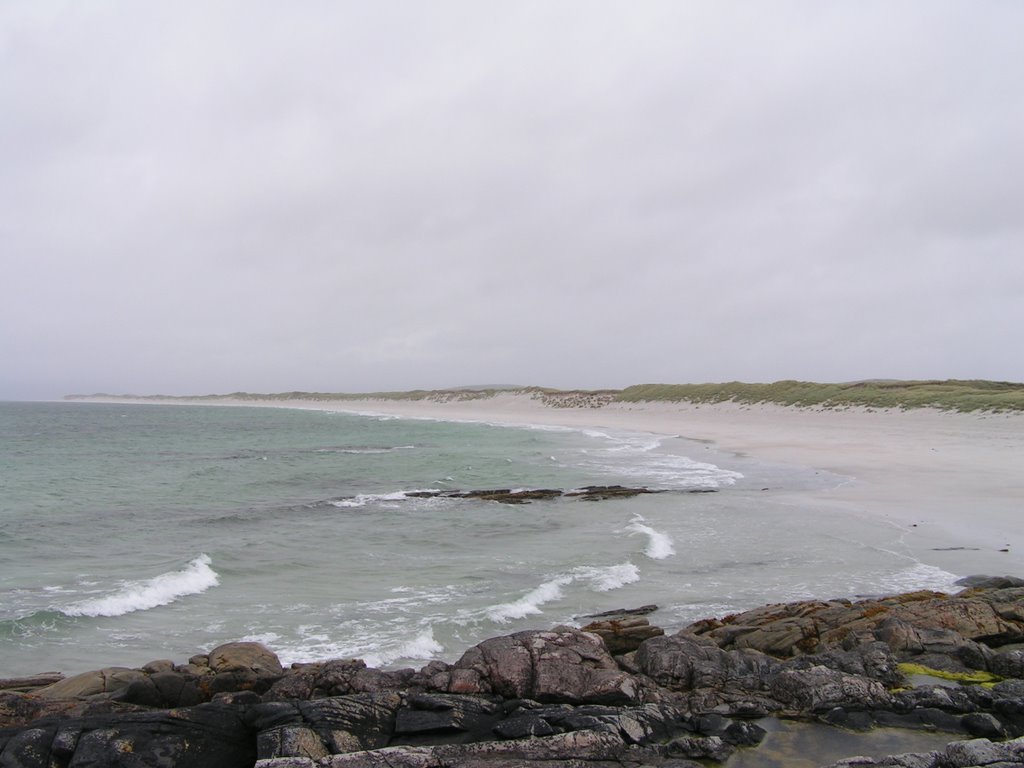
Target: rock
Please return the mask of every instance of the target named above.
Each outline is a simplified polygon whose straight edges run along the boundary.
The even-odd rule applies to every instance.
[[[333,752],[344,752],[379,748],[387,744],[394,735],[396,718],[403,699],[396,693],[364,693],[295,703],[303,721],[315,730]]]
[[[232,642],[215,647],[208,655],[208,666],[217,674],[242,669],[250,670],[260,676],[269,677],[281,677],[284,672],[277,655],[261,644],[256,642]]]
[[[588,731],[580,731],[524,740],[429,746],[400,746],[334,756],[325,765],[331,768],[457,768],[489,767],[494,768],[510,768],[535,763],[561,768],[592,766],[596,768],[620,768],[624,764],[637,765],[660,758],[658,750],[626,745],[612,733]],[[313,762],[263,761],[256,768],[311,768]]]
[[[295,665],[285,672],[273,652],[256,643],[230,643],[177,667],[169,660],[152,661],[142,669],[111,668],[48,683],[30,694],[0,691],[0,765],[36,768],[250,765],[259,758],[261,768],[354,766],[507,768],[537,761],[552,768],[694,766],[693,760],[723,760],[735,747],[759,744],[765,731],[746,719],[770,714],[811,719],[848,728],[899,727],[966,733],[983,738],[958,743],[940,752],[843,761],[845,765],[886,765],[907,768],[998,767],[1024,764],[1024,743],[987,741],[1024,734],[1024,653],[1018,648],[995,649],[1024,632],[1024,588],[998,582],[993,588],[972,587],[953,597],[924,592],[862,601],[812,601],[764,608],[719,620],[707,620],[672,636],[657,634],[640,612],[599,617],[584,632],[567,627],[495,637],[469,649],[455,665],[434,661],[420,670],[373,670],[357,659]],[[1007,678],[994,686],[936,685],[889,691],[903,683],[897,662],[905,658],[940,670],[986,669]],[[635,648],[614,658],[606,647],[630,635]]]
[[[883,709],[891,707],[892,699],[885,687],[879,682],[863,677],[850,675],[822,666],[817,666],[807,669],[785,669],[774,676],[770,685],[770,691],[773,698],[799,712],[824,713],[836,707],[868,709]]]
[[[1015,678],[1024,678],[1024,650],[1014,649],[1016,650],[1003,651],[992,655],[989,659],[988,669],[993,673],[1002,677]]]
[[[618,485],[611,486],[589,486],[563,494],[568,497],[576,497],[586,501],[598,501],[616,498],[629,498],[643,494],[660,493],[660,491],[643,488],[631,488]]]
[[[804,669],[818,665],[823,665],[849,674],[871,678],[891,687],[903,684],[903,675],[899,668],[898,663],[888,645],[882,642],[867,642],[847,650],[831,649],[821,653],[797,657],[789,664],[789,668]]]
[[[450,732],[468,740],[490,734],[502,715],[496,702],[483,697],[436,694],[413,694],[407,697],[406,705],[398,710],[394,726],[395,735],[400,738],[430,733],[437,737],[438,732]]]
[[[208,658],[209,667],[214,673],[212,678],[200,678],[200,684],[204,693],[211,696],[217,693],[250,690],[261,693],[266,691],[285,673],[277,656],[260,643],[250,642],[233,642],[219,646],[211,651]]]
[[[919,592],[862,601],[809,601],[780,605],[771,605],[716,620],[699,621],[687,629],[692,633],[708,637],[725,649],[753,648],[781,658],[820,652],[847,644],[852,637],[855,644],[867,639],[884,639],[897,654],[940,653],[959,653],[967,640],[991,646],[1024,641],[1024,587],[992,590],[972,589],[953,597],[934,592]]]
[[[1007,758],[1024,758],[1024,744],[1020,743],[995,744],[987,739],[973,739],[975,740],[955,742],[947,745],[938,763],[945,768],[968,768],[975,766],[992,765],[999,762],[1007,761]],[[1013,760],[1018,763],[1022,760]]]
[[[31,728],[25,729],[15,734],[4,744],[0,753],[0,763],[7,768],[33,768],[37,765],[41,768],[50,764],[52,750],[51,746],[56,734],[56,727],[51,725],[44,728]]]
[[[724,742],[719,736],[682,736],[669,742],[666,748],[666,754],[671,757],[679,757],[699,759],[708,759],[718,762],[723,762],[735,751],[734,747]]]
[[[508,504],[522,504],[537,500],[546,500],[563,497],[576,498],[587,501],[597,501],[618,498],[628,498],[643,494],[659,493],[663,491],[641,488],[633,488],[616,485],[614,486],[590,486],[570,491],[564,491],[556,489],[489,489],[462,491],[416,491],[405,493],[409,498],[450,498],[482,500]]]
[[[7,740],[0,755],[0,765],[30,768],[47,768],[53,764],[73,768],[134,768],[138,766],[172,766],[176,768],[203,768],[214,765],[225,768],[249,768],[256,758],[254,739],[235,709],[206,704],[183,710],[122,713],[113,718],[91,717],[63,720],[58,729],[55,725],[26,729]]]
[[[618,619],[609,619],[593,622],[583,627],[581,631],[598,635],[604,642],[609,652],[614,655],[619,655],[635,651],[645,639],[664,635],[664,630],[658,627],[652,626],[646,618],[631,616]]]
[[[501,720],[493,729],[494,734],[504,739],[517,739],[546,736],[554,734],[559,731],[542,717],[533,713],[527,713]]]
[[[956,585],[972,589],[998,589],[1018,587],[1024,587],[1024,579],[1010,576],[1005,576],[999,577],[980,575],[971,575],[960,579],[956,581]]]
[[[529,698],[544,702],[597,703],[626,704],[636,702],[639,696],[639,683],[633,677],[621,671],[597,636],[573,630],[560,632],[525,631],[485,641],[466,652],[452,667],[448,673],[447,693],[492,694],[507,698]]]
[[[618,609],[592,614],[585,615],[581,618],[601,619],[602,618],[615,618],[629,616],[645,616],[658,610],[658,606],[654,604],[648,604],[632,609]]]
[[[26,677],[0,679],[0,692],[5,690],[23,692],[52,685],[64,679],[64,675],[54,672],[49,672]]]
[[[718,736],[728,744],[735,746],[753,746],[760,743],[767,733],[763,728],[752,722],[733,720],[718,714],[713,713],[702,716],[697,720],[696,729],[701,735]]]
[[[62,699],[81,698],[112,694],[128,687],[131,683],[146,680],[145,672],[121,667],[111,667],[80,674],[61,680],[36,691],[35,695],[43,698]]]
[[[282,757],[303,757],[315,760],[325,757],[330,754],[323,742],[314,730],[305,726],[287,725],[259,732],[257,740],[257,759],[264,759]]]
[[[995,717],[988,713],[976,712],[964,715],[961,719],[962,726],[971,736],[990,738],[1001,738],[1007,735],[1005,729],[1000,721]]]
[[[743,708],[752,714],[763,714],[779,706],[777,702],[767,700],[768,682],[780,665],[778,661],[760,652],[752,650],[724,651],[707,638],[681,632],[673,636],[657,637],[645,641],[636,652],[625,657],[645,675],[662,687],[671,691],[696,693],[689,698],[694,709],[709,710],[721,705],[742,703]]]

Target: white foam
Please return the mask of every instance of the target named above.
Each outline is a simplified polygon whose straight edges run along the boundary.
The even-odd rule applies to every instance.
[[[960,588],[955,582],[961,577],[937,567],[918,562],[913,565],[885,577],[878,581],[878,588],[880,593],[893,593],[908,592],[925,589],[948,592],[957,592]]]
[[[636,515],[626,529],[632,535],[639,534],[648,536],[648,543],[644,553],[647,557],[657,560],[665,559],[676,554],[673,539],[667,534],[657,530],[646,524],[642,516]]]
[[[603,592],[611,591],[640,580],[640,569],[629,561],[621,564],[604,567],[579,567],[572,570],[574,578],[587,582],[594,591]]]
[[[408,499],[408,493],[415,493],[422,492],[437,493],[440,489],[418,489],[414,491],[400,491],[383,494],[361,494],[349,499],[342,499],[329,502],[333,506],[341,508],[359,508],[365,506],[370,503],[401,501]]]
[[[80,602],[62,610],[68,616],[112,617],[149,609],[169,604],[182,597],[201,593],[219,584],[219,576],[211,567],[211,558],[205,554],[201,554],[181,570],[161,574],[147,581],[135,582],[124,582],[122,587],[113,594]]]
[[[563,598],[563,588],[577,582],[582,582],[594,591],[603,592],[610,591],[640,580],[640,570],[630,562],[620,564],[606,567],[580,566],[544,582],[518,600],[490,607],[486,612],[487,617],[498,623],[506,623],[512,620],[543,613],[541,606]]]
[[[381,668],[400,660],[424,662],[434,660],[444,653],[444,647],[434,638],[432,626],[428,626],[417,635],[407,640],[396,639],[382,641],[380,630],[359,633],[342,641],[332,638],[330,633],[317,626],[305,626],[297,628],[302,636],[302,641],[293,644],[281,643],[274,648],[283,663],[318,661],[343,658],[358,658],[363,660],[368,667]]]
[[[543,583],[518,600],[513,602],[494,606],[487,611],[487,616],[497,623],[505,623],[513,619],[519,619],[542,613],[540,607],[546,603],[559,599],[563,596],[562,587],[567,585],[573,581],[573,577],[568,575],[562,575]]]

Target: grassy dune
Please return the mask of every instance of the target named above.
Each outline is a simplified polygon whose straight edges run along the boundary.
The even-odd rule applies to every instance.
[[[740,403],[771,403],[791,406],[837,408],[852,406],[907,409],[927,407],[960,412],[1024,412],[1024,384],[978,380],[910,381],[870,380],[850,383],[819,383],[795,381],[780,381],[768,384],[754,384],[738,382],[699,384],[649,384],[632,386],[622,390],[561,390],[538,387],[521,387],[467,388],[357,393],[290,392],[265,394],[243,392],[185,397],[158,395],[68,395],[65,399],[83,399],[109,397],[170,401],[199,400],[214,402],[225,400],[247,401],[303,400],[307,401],[398,400],[445,402],[485,399],[508,392],[528,395],[553,407],[583,407],[598,408],[613,402],[634,402],[659,401],[705,403],[735,402]]]
[[[659,385],[636,385],[622,390],[616,399],[621,402],[666,401],[682,401],[698,403],[714,403],[732,401],[742,403],[772,403],[797,406],[895,408],[903,409],[928,407],[961,412],[988,411],[1024,411],[1024,384],[978,380],[887,381],[881,380],[831,384],[788,380],[765,384],[752,384],[737,382],[709,384]]]

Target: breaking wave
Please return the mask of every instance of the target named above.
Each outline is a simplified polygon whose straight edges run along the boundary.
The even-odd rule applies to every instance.
[[[594,591],[604,592],[616,589],[639,580],[640,576],[639,568],[631,563],[626,563],[605,567],[580,566],[542,583],[518,600],[490,607],[485,614],[493,621],[501,623],[543,613],[541,606],[563,598],[563,588],[580,581]]]
[[[165,573],[145,581],[125,582],[119,590],[106,596],[83,601],[64,608],[61,612],[68,616],[112,617],[149,609],[169,604],[182,597],[201,593],[219,584],[219,575],[211,567],[211,558],[202,553],[181,570]]]
[[[631,535],[639,534],[648,536],[648,543],[644,553],[647,557],[657,560],[665,559],[676,554],[673,540],[668,534],[659,531],[645,524],[645,518],[637,514],[625,528]]]

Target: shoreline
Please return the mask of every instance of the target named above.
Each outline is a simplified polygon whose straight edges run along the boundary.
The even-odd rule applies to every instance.
[[[525,427],[538,426],[648,433],[704,443],[714,456],[694,457],[727,463],[730,456],[823,470],[852,479],[831,489],[778,495],[772,501],[804,507],[812,505],[894,526],[904,532],[901,542],[922,562],[958,573],[1024,573],[1024,530],[1015,522],[1024,508],[1024,473],[1019,468],[1024,452],[1024,414],[956,413],[927,409],[893,410],[804,408],[770,404],[614,403],[596,407],[554,407],[523,393],[502,394],[484,398],[441,402],[430,400],[210,400],[125,398],[87,398],[75,402],[243,407],[271,407]]]

